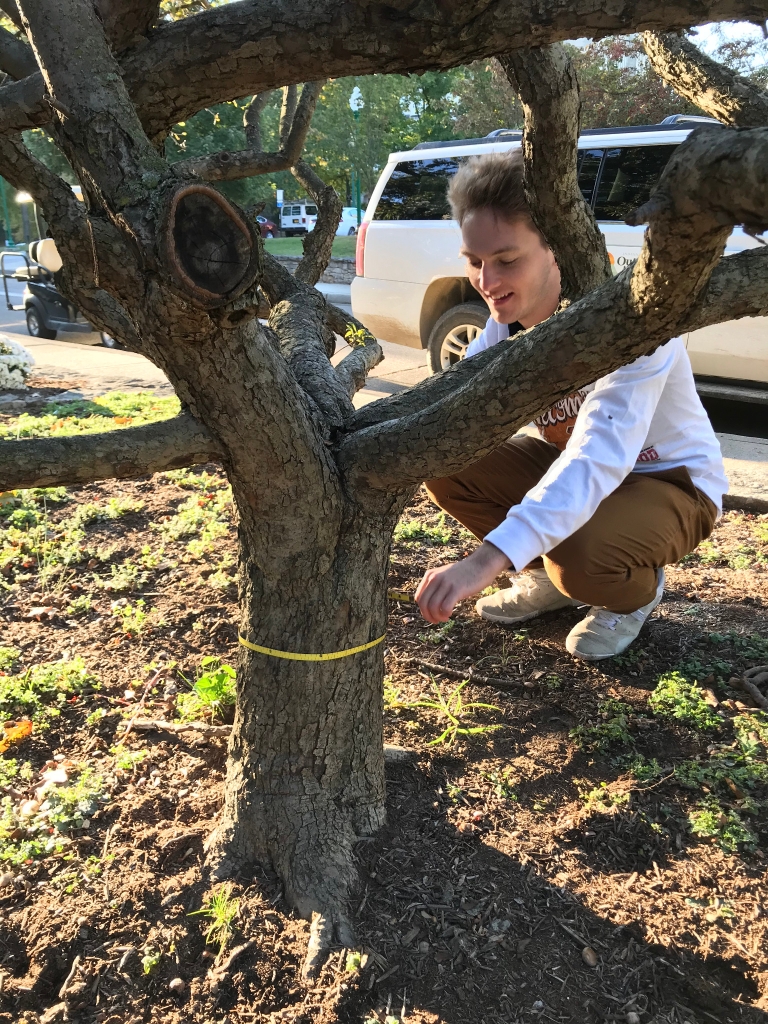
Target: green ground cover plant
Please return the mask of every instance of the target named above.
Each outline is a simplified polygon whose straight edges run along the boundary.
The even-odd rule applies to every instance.
[[[595,724],[577,725],[570,733],[570,737],[579,748],[586,751],[604,751],[617,744],[630,744],[634,742],[629,730],[629,716],[633,713],[631,706],[617,700],[610,699],[600,703],[598,707],[599,720]]]
[[[69,660],[37,665],[17,674],[0,676],[0,713],[5,720],[24,718],[29,719],[39,728],[49,726],[51,718],[60,715],[60,706],[65,700],[79,695],[86,689],[97,689],[99,685],[98,679],[88,670],[80,656]]]
[[[702,688],[679,672],[673,671],[660,676],[656,687],[649,699],[650,708],[659,716],[676,720],[695,729],[704,730],[714,730],[720,728],[722,721],[714,712],[704,699]]]
[[[199,910],[191,912],[188,916],[205,916],[209,922],[204,934],[206,943],[219,946],[219,954],[223,951],[233,932],[233,922],[239,911],[239,899],[231,897],[232,889],[230,885],[225,885],[215,893],[211,895]]]
[[[435,694],[435,698],[426,698],[412,702],[408,706],[412,708],[425,708],[437,712],[439,726],[445,726],[439,735],[427,745],[453,745],[459,737],[467,737],[489,733],[501,729],[502,725],[467,725],[467,719],[472,718],[480,710],[502,711],[498,706],[477,702],[464,702],[463,691],[468,684],[467,680],[460,682],[449,694],[444,694],[439,685],[433,679],[432,688]]]
[[[236,698],[236,671],[232,666],[222,662],[220,658],[208,656],[201,659],[200,667],[201,673],[189,691],[178,696],[176,704],[178,715],[182,721],[192,721],[221,718],[224,713],[224,709],[234,706]],[[189,681],[183,677],[189,686]]]

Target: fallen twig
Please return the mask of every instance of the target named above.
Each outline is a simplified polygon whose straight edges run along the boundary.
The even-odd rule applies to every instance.
[[[499,689],[515,689],[524,688],[524,682],[507,678],[499,678],[486,676],[475,671],[474,666],[468,669],[458,669],[436,663],[433,663],[416,658],[408,658],[406,661],[430,672],[439,673],[451,678],[461,680],[468,680],[473,683],[490,686]]]
[[[138,705],[131,720],[128,724],[123,737],[119,745],[123,745],[126,741],[145,703],[151,688],[165,669],[161,668],[154,673],[147,682]]]
[[[134,719],[130,724],[130,728],[139,731],[169,731],[175,733],[181,733],[195,731],[205,735],[220,736],[230,735],[232,726],[227,724],[218,726],[200,722],[180,723],[170,722],[163,720],[142,720]]]
[[[768,699],[760,690],[753,680],[759,680],[762,682],[764,677],[768,680],[768,666],[758,666],[746,671],[738,683],[739,688],[749,695],[758,706],[768,711]]]
[[[74,959],[69,972],[59,992],[59,998],[64,999],[66,992],[76,973],[82,957],[78,954]]]

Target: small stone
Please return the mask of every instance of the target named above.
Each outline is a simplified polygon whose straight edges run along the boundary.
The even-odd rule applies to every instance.
[[[179,994],[183,993],[186,987],[185,983],[182,979],[177,977],[173,979],[169,982],[168,987],[171,992],[175,994]]]
[[[597,966],[599,959],[598,955],[592,947],[587,946],[582,949],[582,959],[586,965],[593,968]]]
[[[425,953],[429,952],[430,946],[429,942],[425,941],[421,941],[418,945],[418,949],[420,953]]]
[[[2,872],[0,875],[0,888],[3,888],[13,883],[14,879],[14,875],[10,872]]]
[[[633,1011],[631,1011],[626,1014],[626,1024],[640,1024],[640,1018],[639,1014]]]

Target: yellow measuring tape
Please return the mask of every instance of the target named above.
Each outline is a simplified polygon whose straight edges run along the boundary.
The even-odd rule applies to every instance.
[[[306,654],[282,651],[254,644],[239,635],[239,642],[248,649],[270,656],[291,660],[318,662],[334,660],[360,653],[377,645],[385,639],[386,633],[378,638],[365,644],[346,650],[322,654]]]
[[[362,652],[376,646],[385,639],[386,633],[378,638],[362,645],[342,651],[320,654],[305,654],[282,651],[254,644],[241,636],[238,637],[240,643],[250,650],[270,656],[291,660],[319,662],[335,660]],[[413,603],[413,596],[407,592],[395,590],[389,590],[387,596],[391,600]]]

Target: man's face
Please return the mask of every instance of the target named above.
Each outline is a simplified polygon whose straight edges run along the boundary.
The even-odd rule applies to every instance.
[[[519,322],[523,327],[531,327],[548,318],[557,309],[560,293],[560,274],[553,254],[528,217],[507,220],[490,209],[479,209],[467,215],[462,225],[462,242],[461,255],[466,258],[468,277],[472,285],[487,302],[493,319],[501,323]]]

